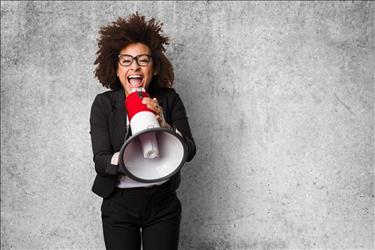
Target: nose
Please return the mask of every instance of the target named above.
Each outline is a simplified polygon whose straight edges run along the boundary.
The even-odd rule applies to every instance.
[[[139,69],[140,67],[135,59],[134,59],[131,64],[130,67],[131,69],[135,71]]]

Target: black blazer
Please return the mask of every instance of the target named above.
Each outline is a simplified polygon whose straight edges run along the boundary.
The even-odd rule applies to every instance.
[[[111,165],[111,159],[114,153],[120,151],[125,139],[126,129],[126,121],[125,98],[124,89],[109,91],[97,95],[91,107],[90,120],[90,131],[93,153],[93,158],[97,175],[93,184],[92,191],[103,198],[108,197],[112,192],[119,181],[119,176],[123,174],[118,172],[118,165]],[[191,132],[186,113],[185,108],[179,96],[174,89],[168,88],[160,88],[147,91],[151,97],[156,97],[159,103],[163,107],[163,112],[166,122],[175,127],[180,131],[187,144],[188,148],[187,162],[191,161],[195,154],[196,148]],[[176,190],[180,183],[180,172],[171,177],[171,187]]]

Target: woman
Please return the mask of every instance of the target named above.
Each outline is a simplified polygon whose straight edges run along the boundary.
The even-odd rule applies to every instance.
[[[187,161],[191,161],[195,154],[195,147],[184,106],[179,96],[172,87],[174,76],[172,65],[165,55],[164,45],[168,45],[168,37],[162,35],[161,25],[153,19],[147,21],[137,13],[132,15],[126,20],[121,18],[107,26],[100,29],[99,34],[95,74],[101,84],[111,90],[97,95],[92,105],[90,117],[90,130],[96,174],[92,191],[103,198],[101,210],[105,244],[107,249],[140,249],[141,242],[144,250],[165,250],[178,248],[179,232],[181,212],[181,204],[176,195],[176,190],[180,183],[180,176],[179,172],[166,181],[154,183],[142,183],[131,179],[118,169],[118,155],[127,133],[127,119],[124,101],[131,92],[131,86],[141,84],[152,98],[144,98],[142,102],[157,115],[160,126],[167,128],[174,127],[182,136],[186,142],[188,150]]]

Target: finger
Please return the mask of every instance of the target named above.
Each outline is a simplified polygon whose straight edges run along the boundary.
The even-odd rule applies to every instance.
[[[160,114],[160,110],[156,107],[153,105],[147,105],[148,110],[149,109],[158,115]]]
[[[158,102],[156,98],[153,98],[153,101],[156,107],[157,105],[158,109],[160,107]]]
[[[158,106],[156,106],[153,100],[149,98],[148,99],[144,98],[142,101],[143,104],[147,106],[147,108],[148,108],[154,112],[159,113],[160,111],[158,110]]]
[[[152,99],[148,97],[144,97],[142,100],[143,105],[144,104],[148,104],[152,102],[153,104],[153,100]]]
[[[155,98],[153,98],[153,102],[154,101],[156,105],[160,107],[159,104],[158,100]]]
[[[142,99],[142,103],[146,105],[152,105],[156,108],[159,109],[157,108],[161,108],[160,107],[156,99],[157,98],[151,99],[147,97],[146,97]]]
[[[161,114],[161,110],[160,106],[156,106],[153,104],[148,104],[147,107],[148,108],[154,112],[155,114],[160,116]]]

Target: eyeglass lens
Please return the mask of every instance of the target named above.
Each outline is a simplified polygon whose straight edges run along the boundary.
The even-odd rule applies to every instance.
[[[124,66],[130,66],[133,62],[134,58],[135,59],[138,65],[141,66],[145,66],[149,64],[151,60],[151,57],[148,55],[139,55],[135,57],[134,57],[130,55],[120,55],[119,58],[119,63]]]

